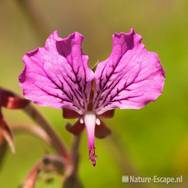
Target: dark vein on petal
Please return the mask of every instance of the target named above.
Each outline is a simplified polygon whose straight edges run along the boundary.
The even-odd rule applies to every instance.
[[[109,102],[117,102],[121,103],[122,100],[127,100],[135,98],[142,96],[141,94],[139,95],[135,95],[122,98],[118,99],[115,99]]]
[[[85,98],[87,99],[87,96],[85,92],[85,88],[83,91],[82,85],[81,87],[80,83],[78,79],[78,75],[79,69],[76,71],[74,70],[73,65],[71,66],[72,72],[73,72],[77,83],[81,91],[85,94]],[[72,63],[73,61],[72,53],[70,55],[71,59]],[[84,71],[85,77],[85,83],[86,81],[86,71]],[[85,104],[86,105],[82,108],[86,109],[87,105]],[[82,98],[83,97],[81,93],[80,97]],[[84,102],[82,99],[83,103],[84,105]],[[80,67],[79,65],[78,67]],[[82,64],[83,66],[83,63]],[[85,87],[86,89],[86,86]]]
[[[53,84],[58,88],[55,89],[58,89],[62,91],[69,99],[69,103],[70,101],[72,103],[71,99],[72,101],[72,97],[68,94],[64,88],[64,86],[62,82],[58,79],[60,81],[61,85],[61,87],[50,77],[43,67],[34,60],[32,58],[32,62],[33,60],[37,66],[44,72],[46,76],[51,82]],[[46,93],[48,93],[47,90]]]
[[[39,86],[35,84],[35,86],[41,90],[48,95],[56,98],[59,98],[61,101],[62,103],[62,101],[71,102],[70,100],[64,98],[57,95],[53,94],[49,92],[43,88],[42,88]]]

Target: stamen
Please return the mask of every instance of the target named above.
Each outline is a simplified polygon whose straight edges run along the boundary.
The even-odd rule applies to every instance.
[[[80,118],[80,123],[83,124],[84,124],[84,122],[83,118]]]
[[[96,121],[96,125],[100,125],[101,123],[99,118],[97,118]]]

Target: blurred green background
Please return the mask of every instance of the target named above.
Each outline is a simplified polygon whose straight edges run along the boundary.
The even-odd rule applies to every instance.
[[[23,54],[27,51],[39,46],[43,46],[44,41],[49,33],[57,29],[63,36],[75,31],[83,33],[86,37],[84,44],[84,50],[90,57],[90,65],[95,64],[96,61],[104,59],[109,55],[111,48],[111,36],[113,32],[118,31],[128,32],[132,25],[137,32],[143,36],[146,47],[150,50],[156,51],[159,55],[163,66],[166,72],[166,81],[164,93],[155,103],[150,104],[141,110],[116,110],[116,116],[107,122],[113,132],[112,136],[105,139],[96,141],[97,165],[94,169],[88,159],[87,142],[85,132],[82,139],[80,151],[81,159],[79,173],[85,187],[89,188],[104,187],[114,188],[135,187],[138,185],[128,185],[121,182],[122,175],[129,175],[133,174],[143,176],[151,176],[155,175],[164,176],[176,176],[183,175],[183,184],[166,185],[164,184],[144,184],[143,187],[154,188],[173,187],[177,188],[188,187],[188,83],[188,49],[187,45],[188,41],[188,0],[182,0],[96,0],[92,1],[86,0],[81,0],[77,1],[71,0],[27,0],[23,1],[9,0],[0,0],[0,85],[13,90],[21,94],[17,79],[23,67],[21,59]],[[18,187],[34,163],[46,153],[51,152],[50,148],[40,140],[29,135],[24,134],[15,136],[16,148],[16,154],[8,153],[0,170],[0,188],[14,188]],[[53,127],[66,142],[70,146],[72,136],[66,132],[64,126],[67,121],[62,119],[61,111],[48,108],[38,108],[53,126]],[[33,122],[21,112],[4,110],[6,119],[9,124],[26,124],[31,125]],[[43,182],[44,178],[40,178],[37,188],[53,188],[60,187],[61,182],[59,177],[53,183],[48,185]]]

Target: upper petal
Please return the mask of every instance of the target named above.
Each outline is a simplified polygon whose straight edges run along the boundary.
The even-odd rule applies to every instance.
[[[107,111],[115,108],[130,109],[138,109],[143,107],[149,102],[156,100],[158,96],[160,96],[163,89],[165,76],[158,56],[156,53],[147,51],[143,44],[141,42],[142,39],[140,35],[136,34],[132,28],[131,31],[127,33],[115,33],[113,36],[113,45],[111,55],[107,59],[103,61],[98,64],[95,73],[95,90],[93,104],[94,102],[94,109],[97,114],[101,114]]]
[[[94,76],[92,70],[88,66],[88,56],[83,54],[81,46],[84,37],[80,34],[76,32],[64,38],[60,38],[57,32],[53,32],[48,38],[43,48],[38,48],[24,55],[23,59],[25,67],[19,78],[20,84],[23,90],[23,92],[26,98],[40,105],[51,106],[57,108],[67,108],[75,111],[81,114],[86,110],[89,99],[90,93],[91,82]]]

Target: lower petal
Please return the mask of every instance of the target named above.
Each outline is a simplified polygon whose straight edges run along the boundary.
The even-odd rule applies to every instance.
[[[66,130],[72,133],[73,135],[78,136],[80,133],[81,135],[81,133],[84,129],[85,125],[84,127],[84,124],[81,124],[79,119],[75,124],[71,125],[69,122],[66,126]]]
[[[101,138],[101,139],[106,137],[110,135],[111,134],[111,130],[105,125],[103,121],[100,120],[100,125],[97,125],[95,128],[95,137],[100,138]]]

